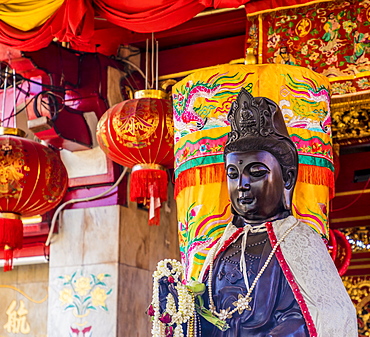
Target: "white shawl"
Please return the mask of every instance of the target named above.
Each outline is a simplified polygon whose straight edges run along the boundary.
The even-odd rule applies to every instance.
[[[311,337],[358,337],[357,320],[355,309],[343,285],[342,281],[321,237],[308,226],[300,222],[287,236],[281,244],[276,253],[277,258],[300,306],[305,319]],[[282,220],[276,220],[267,228],[272,247],[278,241],[288,229],[297,222],[296,218],[290,216]],[[215,253],[208,254],[198,280],[202,283],[210,262],[211,256],[217,256],[217,252],[223,247],[225,243],[238,229],[231,222],[226,228],[224,234],[212,249]]]

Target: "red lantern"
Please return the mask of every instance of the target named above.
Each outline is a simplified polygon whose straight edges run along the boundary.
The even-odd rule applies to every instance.
[[[55,207],[62,199],[67,187],[67,173],[65,167],[56,153],[51,149],[31,140],[22,137],[26,134],[21,130],[13,128],[8,128],[0,127],[0,249],[4,249],[5,262],[4,271],[12,269],[13,250],[22,248],[23,236],[23,226],[20,216],[32,216],[45,213]]]
[[[105,112],[98,123],[97,132],[97,138],[100,146],[109,158],[122,165],[132,168],[130,191],[131,201],[143,203],[149,207],[149,224],[159,225],[159,212],[161,203],[167,199],[167,175],[166,168],[172,168],[174,159],[173,148],[173,129],[172,102],[167,98],[167,94],[159,90],[143,90],[135,93],[135,99],[127,100],[117,104]]]

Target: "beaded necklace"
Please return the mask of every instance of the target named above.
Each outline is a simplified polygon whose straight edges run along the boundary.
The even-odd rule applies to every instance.
[[[216,245],[210,253],[211,255],[208,282],[208,287],[210,306],[210,311],[221,320],[225,320],[231,318],[234,313],[238,311],[239,314],[242,314],[244,310],[252,310],[252,309],[249,303],[252,301],[252,297],[250,296],[254,289],[259,279],[260,278],[270,262],[279,246],[284,240],[287,236],[299,223],[298,219],[291,227],[287,229],[280,239],[277,241],[264,264],[252,283],[250,288],[248,282],[244,277],[247,289],[247,294],[244,296],[241,294],[238,295],[238,300],[232,303],[235,307],[230,312],[230,307],[226,309],[221,309],[220,312],[216,312],[216,307],[213,300],[212,291],[213,267],[214,256],[216,252]],[[250,228],[244,232],[245,237],[250,229]],[[243,241],[246,242],[246,238],[243,238]],[[242,252],[242,256],[244,256],[244,252]],[[262,225],[261,228],[259,231],[262,231]]]

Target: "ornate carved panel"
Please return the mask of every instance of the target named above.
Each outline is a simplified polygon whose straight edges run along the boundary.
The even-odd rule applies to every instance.
[[[358,317],[359,337],[365,337],[370,336],[370,275],[365,276],[351,276],[343,277],[343,282],[351,298],[355,305]]]

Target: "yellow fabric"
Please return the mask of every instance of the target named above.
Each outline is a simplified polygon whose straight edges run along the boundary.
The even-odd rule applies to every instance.
[[[24,31],[29,31],[41,25],[52,16],[59,7],[63,4],[64,0],[0,0],[0,20],[17,29]]]
[[[227,138],[226,134],[230,129],[226,117],[233,101],[242,87],[249,91],[255,97],[260,96],[269,98],[279,105],[284,116],[292,141],[296,144],[299,155],[300,171],[293,198],[294,212],[295,216],[324,236],[328,233],[327,213],[330,189],[333,185],[333,170],[330,125],[329,102],[329,81],[324,77],[305,68],[293,66],[269,64],[271,65],[224,65],[208,70],[200,71],[188,76],[173,87],[173,99],[175,119],[175,170],[179,227],[180,248],[182,260],[186,270],[186,279],[197,278],[202,264],[208,251],[220,237],[224,228],[231,218],[223,160],[223,150]]]
[[[200,272],[209,249],[209,244],[216,238],[220,238],[225,228],[232,218],[230,211],[230,204],[227,187],[226,183],[214,183],[203,185],[199,184],[193,187],[184,188],[177,197],[177,202],[179,226],[179,242],[182,261],[185,267],[185,279],[189,280],[198,276]]]
[[[305,223],[311,227],[319,233],[327,235],[327,233],[322,231],[326,228],[322,228],[319,224],[327,224],[327,215],[329,195],[329,190],[327,186],[320,185],[316,185],[300,182],[298,182],[295,191],[294,191],[292,203],[293,203],[295,217],[299,218],[301,222]],[[299,205],[299,210],[298,208],[296,205]]]
[[[202,138],[203,135],[201,130],[197,132],[194,132],[187,135],[179,139],[179,140],[176,144],[176,148],[178,149],[186,145],[187,142],[191,142],[193,143],[199,141],[199,138]],[[207,137],[212,138],[219,138],[225,134],[226,133],[230,132],[230,128],[228,127],[217,127],[219,128],[215,128],[207,130]],[[212,117],[214,117],[214,113],[210,112],[212,113]],[[202,99],[201,97],[200,100]]]

